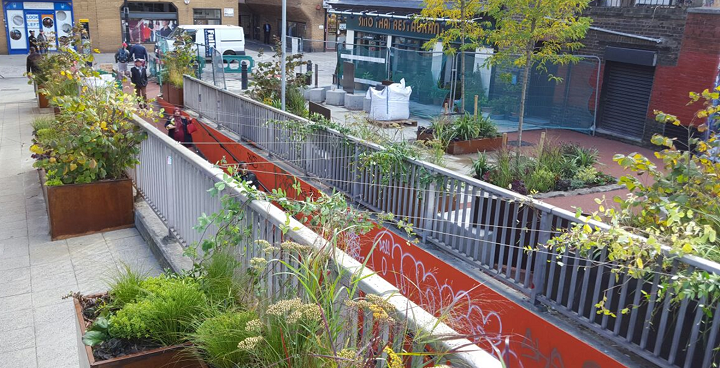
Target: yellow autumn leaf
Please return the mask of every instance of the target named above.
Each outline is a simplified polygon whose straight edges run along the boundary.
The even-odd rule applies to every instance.
[[[106,130],[107,130],[107,123],[103,121],[103,122],[100,123],[100,125],[101,129]]]
[[[636,265],[637,263],[638,268],[643,268],[644,266],[644,264],[641,258],[637,258],[636,261]]]
[[[687,243],[685,243],[682,248],[682,251],[685,253],[691,253],[693,250],[693,248],[691,244]]]
[[[77,167],[77,165],[73,163],[71,163],[70,166],[70,171],[74,171]]]

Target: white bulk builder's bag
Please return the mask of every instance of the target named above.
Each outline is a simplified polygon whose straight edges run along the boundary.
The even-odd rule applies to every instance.
[[[373,88],[368,89],[366,96],[371,99],[371,106],[369,116],[371,119],[384,121],[391,120],[400,120],[409,118],[409,99],[412,92],[412,87],[406,86],[403,78],[399,83],[394,83],[379,91]]]

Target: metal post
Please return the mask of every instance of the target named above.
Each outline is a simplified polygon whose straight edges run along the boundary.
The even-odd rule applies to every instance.
[[[312,72],[313,68],[312,69],[313,64],[311,60],[308,60],[307,63],[306,68],[306,72],[308,73]]]
[[[282,0],[282,15],[281,38],[282,55],[281,66],[281,109],[285,112],[286,106],[286,44],[287,22],[287,0]]]
[[[124,0],[123,5],[123,17],[125,22],[124,33],[124,42],[126,42],[129,46],[130,42],[129,35],[130,35],[129,30],[129,11],[128,4],[127,0]]]
[[[242,90],[246,90],[248,86],[248,67],[247,62],[243,59],[241,66],[241,84]]]
[[[316,64],[314,65],[315,69],[314,78],[315,84],[315,88],[318,88],[318,76],[319,68],[318,64]]]

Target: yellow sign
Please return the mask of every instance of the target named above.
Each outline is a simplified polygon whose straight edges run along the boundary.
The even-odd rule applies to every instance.
[[[79,19],[79,22],[82,23],[89,23],[89,19]]]

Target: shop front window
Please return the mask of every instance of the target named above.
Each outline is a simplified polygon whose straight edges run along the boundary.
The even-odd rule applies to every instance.
[[[193,20],[195,25],[221,25],[221,9],[193,9]]]
[[[177,9],[172,3],[150,3],[128,2],[128,9],[129,13],[127,23],[121,9],[122,29],[123,34],[126,35],[130,43],[153,43],[157,41],[159,37],[168,37],[177,26]]]

